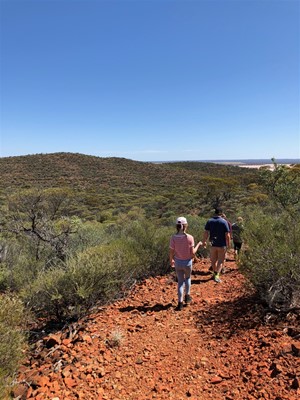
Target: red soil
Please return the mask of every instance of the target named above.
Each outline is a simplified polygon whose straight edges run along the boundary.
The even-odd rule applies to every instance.
[[[175,274],[148,279],[134,288],[129,297],[97,310],[94,314],[68,327],[37,342],[30,356],[21,368],[14,398],[23,399],[64,400],[68,399],[101,400],[131,400],[166,399],[217,400],[286,399],[293,400],[300,399],[300,336],[299,317],[291,313],[283,320],[273,315],[265,313],[263,307],[256,304],[254,297],[244,284],[244,278],[239,272],[234,261],[227,261],[228,272],[222,276],[222,284],[217,284],[210,279],[208,260],[200,260],[194,264],[192,291],[193,302],[181,311],[174,311],[177,301]]]

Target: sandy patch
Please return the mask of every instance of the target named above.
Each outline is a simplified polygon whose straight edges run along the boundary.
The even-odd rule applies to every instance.
[[[237,166],[244,168],[251,168],[258,169],[263,167],[268,169],[270,170],[274,170],[274,164],[240,164]],[[288,167],[292,166],[290,165],[292,164],[277,164],[280,165],[284,165]]]

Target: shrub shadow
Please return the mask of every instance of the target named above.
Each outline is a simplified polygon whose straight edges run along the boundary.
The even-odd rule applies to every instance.
[[[211,276],[210,276],[205,279],[192,279],[192,285],[193,285],[203,284],[210,281],[211,280],[212,280]]]
[[[192,272],[192,276],[207,276],[211,275],[211,272],[209,271],[199,270],[201,271],[197,270],[193,270]]]
[[[119,308],[119,311],[122,312],[132,312],[130,311],[136,310],[140,312],[147,312],[151,311],[158,312],[166,310],[173,307],[172,303],[171,302],[167,304],[156,303],[155,305],[151,306],[144,305],[136,306],[130,306]]]

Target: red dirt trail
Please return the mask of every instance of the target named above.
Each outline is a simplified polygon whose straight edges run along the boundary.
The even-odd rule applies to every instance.
[[[279,319],[277,315],[266,314],[262,306],[256,304],[255,299],[244,283],[244,279],[233,260],[226,260],[227,271],[222,277],[222,283],[218,284],[210,279],[209,261],[204,259],[195,262],[192,280],[192,303],[179,312],[175,311],[177,292],[174,272],[162,277],[151,278],[135,286],[129,296],[108,306],[97,309],[94,313],[62,330],[39,340],[20,369],[17,386],[14,393],[14,399],[67,400],[79,399],[90,400],[138,400],[163,399],[220,400],[284,399],[293,400],[300,399],[300,337],[299,316],[291,313],[284,319]]]

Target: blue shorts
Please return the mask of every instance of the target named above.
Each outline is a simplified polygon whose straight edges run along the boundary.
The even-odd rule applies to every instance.
[[[182,267],[191,267],[192,265],[192,259],[182,260],[175,258],[174,257],[175,265],[175,266]]]

